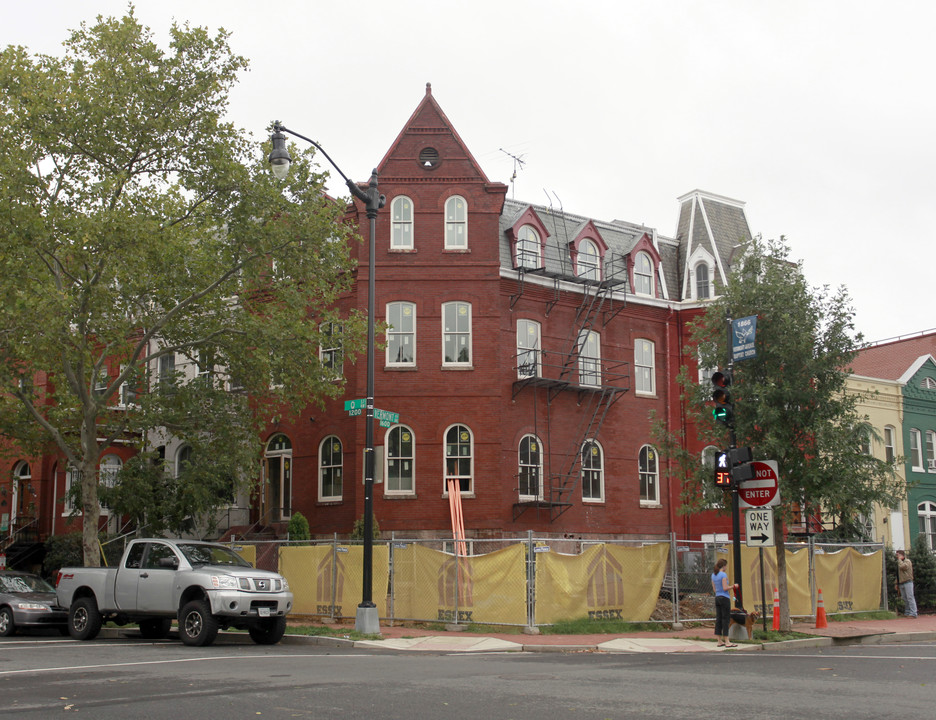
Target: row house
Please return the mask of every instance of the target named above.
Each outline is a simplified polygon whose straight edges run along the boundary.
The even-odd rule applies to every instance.
[[[427,87],[425,95],[377,167],[381,190],[388,199],[376,222],[375,318],[389,327],[376,358],[375,405],[400,417],[375,429],[376,473],[374,515],[383,534],[436,535],[452,532],[452,503],[459,500],[467,540],[515,536],[530,530],[555,537],[690,538],[727,530],[727,519],[713,512],[679,516],[680,478],[654,445],[650,415],[664,419],[672,430],[685,429],[693,452],[704,453],[685,420],[676,379],[680,365],[696,363],[686,327],[725,284],[739,246],[751,237],[742,202],[699,190],[679,196],[676,229],[671,237],[638,223],[590,218],[556,208],[507,198],[508,185],[489,180]],[[292,512],[302,512],[315,536],[346,535],[363,512],[364,419],[345,412],[344,401],[365,397],[366,369],[334,347],[319,351],[347,380],[345,396],[268,427],[263,437],[262,491],[237,498],[226,516],[228,537],[265,527],[281,532]],[[15,505],[2,508],[14,521],[23,511],[23,487],[39,488],[44,498],[35,515],[40,535],[61,531],[68,510],[60,501],[71,479],[59,459],[23,459],[10,467]],[[342,309],[367,311],[367,243],[354,245],[358,266],[354,287],[341,301]],[[185,448],[162,438],[168,468],[176,467]],[[355,200],[348,217],[368,233],[364,206]],[[113,452],[115,468],[127,458],[123,448]]]

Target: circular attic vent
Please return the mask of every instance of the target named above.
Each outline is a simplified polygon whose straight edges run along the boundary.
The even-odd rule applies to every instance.
[[[435,148],[427,147],[422,150],[419,155],[419,160],[420,166],[427,170],[434,169],[439,165],[440,161],[439,153]]]

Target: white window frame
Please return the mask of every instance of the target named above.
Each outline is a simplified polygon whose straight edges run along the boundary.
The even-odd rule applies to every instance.
[[[386,495],[410,495],[415,494],[415,467],[416,445],[415,436],[412,429],[405,425],[395,425],[388,429],[385,435],[384,470],[384,491]],[[393,454],[394,448],[392,442],[395,433],[399,434],[401,443],[405,440],[404,435],[409,434],[410,454]],[[405,478],[408,483],[408,487],[401,484],[394,488],[394,472],[391,468],[394,464],[399,464],[405,468],[405,472],[398,474],[401,480]]]
[[[157,361],[157,383],[161,386],[165,384],[174,382],[176,366],[176,354],[174,352],[161,355]]]
[[[601,349],[600,334],[592,330],[583,330],[579,336],[578,355],[579,384],[583,386],[595,387],[600,386],[602,382],[601,359]]]
[[[416,365],[416,303],[405,301],[395,301],[386,304],[386,321],[388,326],[386,334],[387,342],[385,356],[386,367],[412,367]],[[398,360],[394,358],[394,351],[399,348],[408,348],[412,359],[406,360]]]
[[[468,246],[468,238],[467,234],[468,220],[467,202],[462,196],[454,195],[445,201],[445,219],[444,246],[446,250],[466,250]]]
[[[697,300],[708,299],[712,298],[711,269],[707,262],[700,262],[695,266],[694,273],[694,285],[695,297]],[[704,271],[704,279],[699,276]]]
[[[343,499],[343,492],[344,478],[343,467],[344,449],[343,444],[337,435],[331,434],[321,440],[318,449],[318,467],[317,472],[318,496],[320,501],[325,502],[339,501]],[[331,476],[333,494],[325,495],[325,477],[327,471]],[[337,455],[339,462],[335,463],[335,452],[334,443],[338,444]],[[328,458],[325,457],[326,443],[331,445],[328,449]],[[340,492],[334,494],[336,486]],[[327,459],[329,464],[324,464]],[[337,473],[337,479],[333,476]]]
[[[926,430],[926,470],[930,473],[936,473],[936,431],[930,430]]]
[[[582,447],[581,453],[582,499],[583,503],[603,503],[605,499],[604,451],[600,443],[595,440],[586,440]],[[586,485],[593,490],[597,483],[598,494],[586,495]]]
[[[635,395],[656,396],[655,367],[655,342],[645,339],[639,338],[635,340],[634,353],[635,381]]]
[[[576,256],[577,276],[587,280],[599,281],[602,279],[601,266],[601,253],[597,243],[590,239],[584,238],[579,244]]]
[[[644,251],[639,251],[635,257],[633,270],[634,278],[634,293],[638,295],[648,296],[652,297],[655,296],[654,267],[653,261],[650,255]]]
[[[458,479],[461,497],[474,496],[474,435],[470,427],[463,423],[457,423],[447,427],[444,434],[443,451],[443,474],[444,480],[443,495],[448,496],[448,479]],[[468,470],[467,474],[461,471],[463,463],[467,460]],[[457,450],[457,454],[450,454],[453,447]],[[456,462],[459,467],[453,469],[452,462]],[[468,455],[463,454],[463,448],[467,448]],[[451,433],[457,433],[457,437],[451,438]]]
[[[885,461],[891,463],[897,458],[896,447],[896,429],[892,426],[888,425],[884,427],[883,434],[884,456]]]
[[[925,471],[923,460],[922,447],[922,435],[919,429],[915,428],[910,428],[910,455],[912,470],[920,472]]]
[[[412,250],[414,246],[414,202],[407,196],[401,195],[394,198],[391,204],[391,242],[390,246],[392,250]]]
[[[517,366],[517,379],[524,379],[532,377],[540,377],[542,372],[541,329],[541,324],[537,321],[521,318],[517,322],[516,330]]]
[[[544,499],[543,452],[543,447],[538,437],[532,434],[526,434],[521,439],[518,445],[518,483],[519,501],[524,502],[530,502]],[[523,482],[524,473],[536,472],[537,494],[524,493]],[[529,462],[530,456],[535,452],[538,458],[538,463]],[[524,444],[530,442],[534,443],[533,448],[524,449]]]
[[[641,506],[660,506],[659,456],[655,447],[646,443],[640,449],[638,455],[638,477],[640,501]],[[652,494],[650,491],[652,485]]]
[[[343,349],[343,324],[336,322],[326,322],[319,325],[321,336],[331,338],[332,342],[329,346],[319,344],[319,360],[324,369],[337,377],[341,377],[343,373],[344,354]]]
[[[926,543],[930,551],[936,551],[936,503],[929,501],[923,501],[917,505],[917,514],[919,525],[919,534],[924,535]]]
[[[540,237],[538,231],[531,225],[527,224],[522,226],[518,232],[515,251],[516,255],[515,261],[517,268],[534,269],[542,267],[542,246]]]
[[[71,491],[72,487],[77,483],[80,487],[82,477],[82,473],[79,468],[70,464],[66,467],[65,476],[65,490],[62,516],[83,515],[82,509],[75,505]]]
[[[293,508],[294,470],[292,441],[286,433],[276,432],[266,443],[264,455],[264,472],[266,473],[271,463],[275,462],[279,464],[279,484],[278,493],[281,506],[268,509],[274,519],[280,521],[287,521],[292,513]],[[283,438],[284,444],[274,447],[274,442],[279,438]],[[264,476],[264,483],[271,483],[270,477]]]
[[[444,367],[470,367],[472,363],[472,304],[464,301],[452,301],[442,304],[442,363]],[[467,351],[467,359],[463,360],[456,359],[452,360],[446,359],[450,344],[452,346],[453,356],[457,359],[463,349]],[[448,317],[450,311],[452,315],[452,326],[448,324]]]

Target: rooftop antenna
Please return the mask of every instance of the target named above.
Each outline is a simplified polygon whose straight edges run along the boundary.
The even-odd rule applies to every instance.
[[[499,147],[500,151],[512,158],[513,162],[513,172],[510,179],[511,189],[511,199],[515,199],[514,191],[515,189],[514,182],[517,178],[518,170],[522,170],[525,163],[522,154],[518,156],[511,153]]]

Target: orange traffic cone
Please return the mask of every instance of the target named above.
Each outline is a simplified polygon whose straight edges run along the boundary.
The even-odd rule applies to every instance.
[[[779,596],[778,588],[774,588],[772,614],[772,628],[775,632],[780,630],[780,619]]]
[[[818,629],[828,627],[822,594],[822,590],[818,588],[818,593],[816,617],[816,623],[815,628]]]

